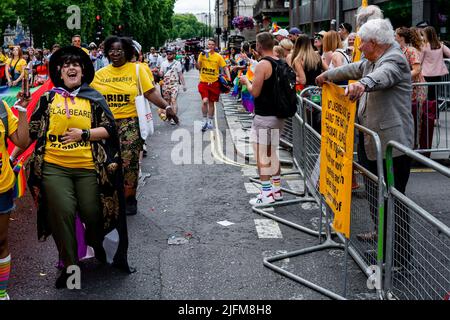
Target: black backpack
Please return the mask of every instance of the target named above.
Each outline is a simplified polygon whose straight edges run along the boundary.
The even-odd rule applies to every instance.
[[[297,108],[297,98],[295,86],[296,84],[296,74],[294,70],[283,60],[276,60],[270,57],[262,58],[272,63],[273,75],[275,75],[274,88],[274,99],[276,103],[276,108],[275,113],[278,118],[289,118],[295,115]]]

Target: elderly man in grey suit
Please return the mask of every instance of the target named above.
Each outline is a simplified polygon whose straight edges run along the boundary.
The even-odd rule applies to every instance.
[[[358,33],[361,39],[360,50],[364,53],[365,59],[321,74],[316,80],[317,84],[321,85],[326,81],[359,80],[347,87],[346,94],[353,100],[360,100],[359,104],[357,118],[360,124],[376,132],[381,139],[383,158],[387,143],[391,140],[395,140],[408,147],[413,148],[414,128],[413,117],[411,111],[411,94],[412,90],[410,70],[407,60],[399,48],[395,45],[394,30],[389,20],[379,19],[373,19],[364,24]],[[405,155],[394,151],[394,164],[395,186],[400,192],[404,193],[410,175],[411,159]],[[409,251],[407,242],[409,242],[409,216],[404,209],[401,225],[396,226],[396,239],[397,245],[403,246],[401,265],[409,259]],[[364,139],[364,147],[368,160],[366,166],[372,173],[377,174],[376,151],[373,139],[365,134]],[[372,215],[376,214],[375,210],[371,210]]]

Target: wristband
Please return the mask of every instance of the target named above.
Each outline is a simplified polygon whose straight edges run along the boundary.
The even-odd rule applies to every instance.
[[[86,142],[87,141],[90,139],[90,130],[85,129],[83,130],[82,131],[81,137],[82,141]]]
[[[171,110],[172,106],[169,105],[165,107],[165,111],[166,110],[170,108]]]

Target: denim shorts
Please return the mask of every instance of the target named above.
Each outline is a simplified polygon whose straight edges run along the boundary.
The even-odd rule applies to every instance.
[[[12,213],[10,212],[15,208],[13,194],[13,189],[11,189],[3,193],[0,193],[0,215]]]

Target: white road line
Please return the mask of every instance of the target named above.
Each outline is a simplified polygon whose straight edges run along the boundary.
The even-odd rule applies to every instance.
[[[244,183],[244,185],[248,194],[258,194],[260,193],[260,189],[253,183]]]
[[[225,220],[223,221],[216,222],[219,224],[225,227],[227,227],[232,225],[235,223]]]
[[[282,235],[281,230],[277,222],[269,219],[255,219],[255,224],[259,239],[271,239],[282,238]]]

